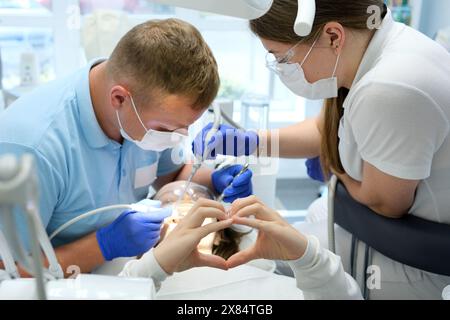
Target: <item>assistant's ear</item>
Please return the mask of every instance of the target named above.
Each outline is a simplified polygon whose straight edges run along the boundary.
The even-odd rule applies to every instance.
[[[329,46],[334,50],[336,54],[340,54],[343,48],[346,38],[345,30],[344,27],[340,24],[336,22],[331,22],[325,25],[324,31],[327,41],[327,46]]]
[[[123,104],[128,97],[129,95],[128,90],[123,87],[124,86],[117,85],[113,87],[112,87],[110,95],[111,104],[113,108],[117,110],[121,108]]]

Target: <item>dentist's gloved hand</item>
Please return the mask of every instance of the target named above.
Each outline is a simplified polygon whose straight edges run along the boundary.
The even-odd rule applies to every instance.
[[[324,182],[324,178],[322,172],[319,158],[312,158],[307,160],[306,161],[307,173],[310,178],[317,181]]]
[[[226,125],[221,125],[218,131],[211,139],[208,146],[209,150],[207,159],[215,159],[218,154],[238,157],[239,156],[248,156],[254,154],[259,145],[259,137],[257,133],[253,131],[249,131],[239,130],[233,127]],[[206,145],[206,138],[213,125],[211,122],[197,135],[192,144],[192,150],[195,155],[200,157],[203,156]]]
[[[224,191],[224,197],[223,202],[231,203],[237,199],[246,197],[251,196],[253,192],[251,179],[253,174],[251,170],[248,170],[240,176],[235,179],[233,178],[242,170],[243,166],[239,165],[233,165],[233,166],[216,171],[212,175],[212,182],[216,192],[220,194]]]
[[[312,179],[321,182],[325,182],[325,178],[322,169],[320,160],[320,156],[316,158],[308,159],[306,162],[307,172],[308,176]]]
[[[96,234],[98,243],[105,260],[109,261],[119,257],[134,257],[145,253],[151,249],[160,239],[160,234],[164,219],[172,214],[172,208],[160,208],[162,204],[158,201],[145,200],[144,203],[153,207],[153,212],[143,212],[132,210],[125,211],[114,221],[109,225],[98,230]]]

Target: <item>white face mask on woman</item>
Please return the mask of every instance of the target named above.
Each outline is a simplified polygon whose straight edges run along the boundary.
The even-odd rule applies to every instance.
[[[158,131],[151,129],[148,130],[145,126],[139,115],[135,103],[130,93],[131,102],[136,115],[139,121],[146,132],[141,140],[135,140],[130,137],[123,128],[122,124],[120,120],[118,111],[116,109],[116,114],[120,128],[120,131],[123,138],[134,143],[143,150],[161,152],[167,149],[176,147],[183,142],[183,141],[188,135],[176,132],[164,132]]]
[[[290,49],[286,55],[281,61],[285,61],[287,62],[280,62],[276,61],[271,65],[268,61],[267,65],[270,69],[276,72],[279,76],[281,81],[296,95],[312,100],[317,100],[330,98],[334,98],[338,96],[338,85],[337,78],[335,75],[339,63],[340,55],[338,55],[335,67],[330,78],[320,80],[314,83],[309,83],[306,78],[304,73],[303,66],[313,49],[319,38],[317,38],[314,42],[301,64],[295,63],[289,63],[289,59],[293,57],[294,55],[294,50],[297,46],[297,45]],[[290,58],[286,60],[286,57],[290,57]]]

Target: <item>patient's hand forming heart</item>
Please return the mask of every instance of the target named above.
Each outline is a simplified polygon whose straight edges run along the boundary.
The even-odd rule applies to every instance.
[[[195,205],[195,201],[190,198],[189,196],[185,196],[185,198],[177,201],[177,202],[170,204],[172,207],[172,215],[164,220],[165,222],[161,232],[161,243],[165,238],[165,237],[173,231],[181,220],[188,214]],[[214,240],[215,240],[216,233],[211,233],[201,240],[198,246],[199,253],[211,254],[213,249]],[[203,223],[202,227],[203,226],[215,221],[215,219],[210,218],[206,218]]]
[[[231,226],[232,220],[228,218],[224,208],[220,203],[211,200],[199,199],[186,216],[178,222],[177,226],[168,235],[154,250],[154,256],[166,273],[171,274],[175,272],[180,272],[195,267],[208,266],[226,270],[228,269],[227,262],[222,258],[214,255],[206,254],[199,252],[198,247],[201,240],[210,234]],[[205,220],[211,218],[218,221],[204,225]]]
[[[227,212],[219,202],[202,199],[198,201],[184,218],[180,220],[174,229],[154,250],[154,254],[161,267],[169,274],[184,271],[194,267],[208,266],[225,270],[244,264],[256,259],[285,260],[296,260],[303,256],[307,246],[307,238],[300,233],[287,222],[274,210],[268,207],[255,196],[251,196],[247,198],[236,200]],[[259,230],[255,244],[251,247],[235,254],[226,261],[221,257],[200,252],[198,247],[201,240],[211,234],[229,227],[233,224],[245,225]],[[205,224],[207,219],[216,219],[217,222]]]
[[[301,234],[280,216],[278,212],[268,207],[255,196],[251,196],[247,198],[236,200],[232,205],[229,213],[232,218],[233,223],[244,225],[258,229],[258,236],[256,242],[252,247],[237,253],[228,259],[227,264],[228,268],[233,268],[255,259],[286,260],[297,260],[303,256],[307,246],[307,238]]]

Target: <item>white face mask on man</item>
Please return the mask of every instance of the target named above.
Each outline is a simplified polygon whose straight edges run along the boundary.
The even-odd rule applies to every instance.
[[[146,132],[141,140],[135,140],[130,137],[123,128],[119,115],[118,111],[116,109],[116,114],[118,121],[122,137],[127,140],[132,142],[142,149],[148,151],[152,151],[161,152],[167,149],[174,148],[181,144],[187,136],[187,135],[176,132],[164,132],[158,131],[151,129],[147,129],[144,124],[139,115],[135,103],[130,93],[130,98],[132,106],[137,117],[142,126]]]
[[[272,66],[267,62],[268,67],[276,72],[279,76],[281,81],[296,95],[312,100],[317,100],[330,98],[334,98],[338,96],[338,86],[337,77],[335,76],[339,62],[340,55],[338,55],[335,67],[331,78],[322,79],[314,83],[309,83],[306,78],[304,73],[303,66],[316,44],[319,38],[317,38],[306,55],[301,64],[295,63],[289,63],[289,61],[283,62],[281,63],[277,61]],[[298,46],[296,45],[287,52],[286,56],[291,57],[294,55],[294,49]]]

